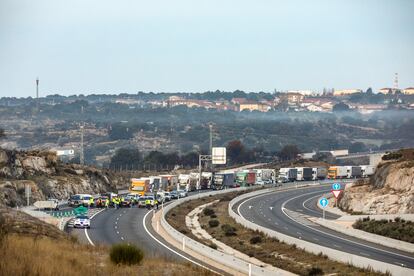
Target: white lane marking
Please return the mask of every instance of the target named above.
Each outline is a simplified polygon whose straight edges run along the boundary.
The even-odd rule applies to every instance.
[[[118,224],[117,220],[115,223],[116,224]]]
[[[115,226],[114,229],[117,229],[119,227]]]
[[[121,237],[121,240],[124,240],[124,237]]]
[[[169,247],[163,243],[150,233],[148,229],[147,228],[145,221],[146,221],[146,218],[153,210],[149,211],[148,211],[143,218],[143,220],[142,222],[145,230],[150,237],[156,241],[161,245],[172,252],[181,257],[192,263],[210,271],[215,273],[219,275],[223,275],[213,270],[212,269],[201,264],[181,254],[173,249]]]
[[[323,234],[324,235],[330,236],[334,238],[339,239],[344,241],[362,246],[368,248],[379,251],[398,256],[406,258],[413,259],[414,261],[414,258],[409,256],[400,254],[390,251],[389,251],[374,247],[361,243],[337,236],[323,231],[309,226],[301,222],[296,220],[287,214],[285,210],[287,210],[284,206],[290,201],[302,196],[312,194],[317,192],[309,192],[311,193],[304,194],[298,195],[300,196],[293,197],[287,200],[282,204],[281,209],[285,216],[286,216],[293,221],[303,226],[312,230]]]
[[[318,241],[320,240],[316,238],[312,238],[316,241]]]
[[[284,226],[284,229],[288,230],[288,227]]]
[[[119,220],[119,218],[116,218],[116,220]]]
[[[121,232],[117,231],[115,232],[118,234]]]
[[[362,252],[359,253],[364,256],[368,256],[369,258],[370,255],[366,253]]]
[[[319,212],[315,210],[311,209],[307,207],[306,207],[305,203],[311,200],[316,197],[320,197],[319,193],[318,195],[314,196],[310,198],[309,198],[302,203],[302,206],[307,210],[317,214],[320,215],[322,214],[322,211]]]
[[[86,237],[89,243],[93,246],[95,246],[95,245],[90,238],[87,231],[87,228],[85,228],[84,231]],[[91,220],[98,214],[107,209],[102,209],[91,216],[90,219]]]
[[[279,225],[278,222],[275,222],[275,225]]]
[[[333,244],[333,246],[338,248],[342,248],[342,247],[336,244]]]

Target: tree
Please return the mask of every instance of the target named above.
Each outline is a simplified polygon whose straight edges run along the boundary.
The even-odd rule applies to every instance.
[[[373,94],[372,88],[370,87],[369,87],[366,92],[368,94]]]
[[[346,104],[341,102],[339,103],[334,105],[333,108],[333,112],[338,112],[349,111],[350,107]]]
[[[133,149],[121,148],[116,151],[115,155],[111,158],[110,167],[117,167],[134,168],[138,168],[138,165],[141,163],[142,159],[140,151],[137,149]]]
[[[300,151],[296,145],[287,145],[282,148],[282,149],[278,154],[279,158],[282,160],[291,160],[295,159],[300,152]]]
[[[230,141],[227,146],[227,154],[232,162],[237,162],[237,161],[242,153],[243,153],[245,149],[243,144],[242,144],[240,140],[232,140],[234,141]]]
[[[6,136],[4,131],[5,130],[0,128],[0,139],[7,137]]]

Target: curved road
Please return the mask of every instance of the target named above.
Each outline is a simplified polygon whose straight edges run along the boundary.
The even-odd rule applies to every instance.
[[[388,263],[414,269],[414,254],[409,253],[386,247],[355,238],[323,227],[312,222],[307,219],[308,216],[317,217],[322,217],[322,212],[316,205],[318,199],[322,194],[330,192],[332,186],[328,185],[320,185],[316,186],[282,191],[276,191],[266,194],[251,197],[235,204],[234,209],[239,215],[252,222],[262,226],[290,236],[304,240],[327,247]],[[339,216],[325,211],[326,219],[335,219]]]

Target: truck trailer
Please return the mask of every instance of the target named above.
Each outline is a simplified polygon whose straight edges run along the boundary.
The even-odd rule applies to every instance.
[[[214,180],[212,185],[213,189],[218,190],[235,187],[234,174],[232,173],[217,173],[215,174],[214,175]]]
[[[313,174],[312,168],[308,167],[297,167],[297,176],[296,180],[301,181],[308,181],[312,180]]]
[[[190,175],[188,174],[180,174],[178,178],[178,185],[177,190],[180,191],[189,191]]]
[[[345,166],[330,166],[328,170],[328,178],[331,179],[336,179],[347,178],[348,173],[347,172],[347,167]]]
[[[322,180],[326,178],[327,176],[327,172],[328,172],[326,168],[324,167],[313,167],[312,170],[312,180]]]
[[[346,166],[347,170],[347,178],[357,178],[362,177],[362,173],[361,168],[360,166]]]
[[[361,169],[362,177],[368,177],[374,174],[375,170],[375,166],[369,165],[360,165]]]
[[[280,168],[278,176],[278,182],[288,182],[295,181],[297,178],[297,169],[295,168]]]

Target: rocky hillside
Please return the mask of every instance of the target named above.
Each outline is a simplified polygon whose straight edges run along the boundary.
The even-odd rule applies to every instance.
[[[374,175],[368,181],[361,181],[351,187],[347,187],[344,194],[339,203],[341,209],[348,212],[361,212],[365,214],[399,214],[414,213],[414,149],[409,149],[390,154],[384,157],[382,163],[380,163]]]
[[[46,151],[20,151],[0,149],[0,205],[6,205],[12,207],[25,204],[25,185],[31,186],[32,195],[31,202],[45,199],[49,197],[61,199],[66,199],[71,195],[77,193],[89,193],[93,194],[110,191],[116,191],[116,185],[122,185],[125,179],[116,175],[109,171],[104,171],[91,167],[72,164],[62,164],[54,153]]]

